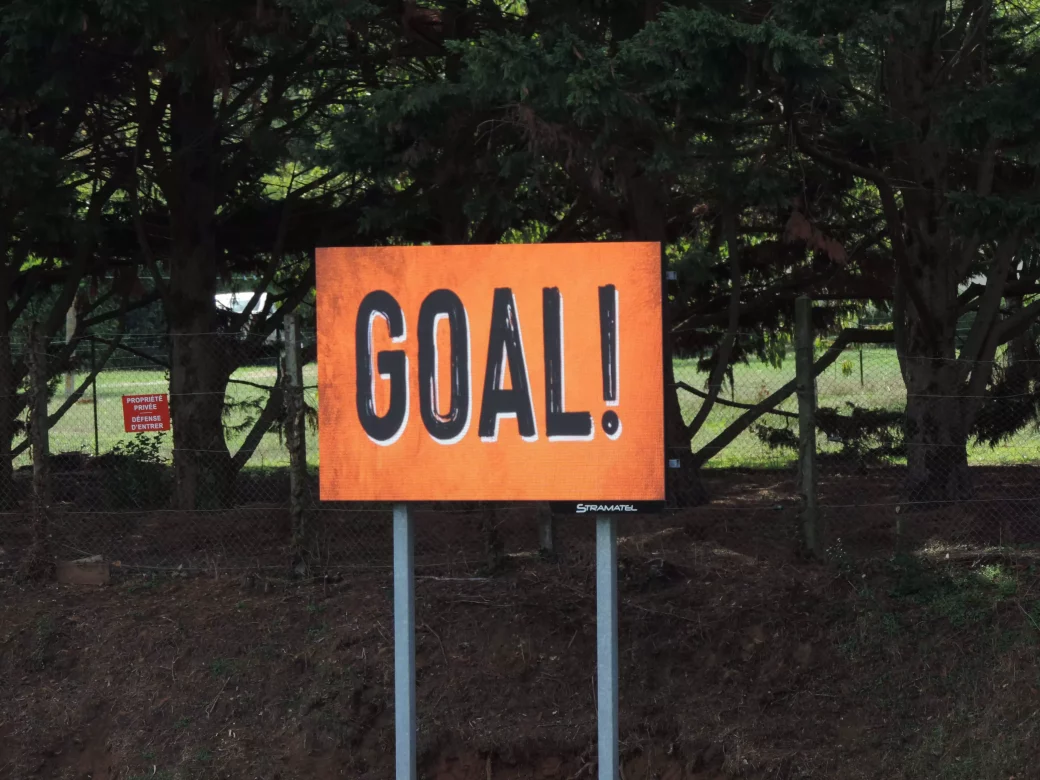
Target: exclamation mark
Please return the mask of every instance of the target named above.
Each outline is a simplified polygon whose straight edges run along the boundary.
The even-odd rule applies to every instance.
[[[612,285],[599,287],[599,300],[603,389],[603,397],[608,407],[615,407],[619,404],[618,349],[618,299],[616,287]],[[622,428],[620,419],[614,409],[608,409],[602,416],[602,427],[608,438],[616,439],[620,436]]]

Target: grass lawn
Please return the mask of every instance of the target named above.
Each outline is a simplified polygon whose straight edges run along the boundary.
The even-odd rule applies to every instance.
[[[849,403],[862,407],[886,408],[896,410],[905,408],[906,394],[895,351],[891,349],[859,348],[849,350],[817,379],[817,406],[843,408]],[[794,360],[792,354],[780,370],[761,362],[735,366],[733,390],[726,382],[723,399],[754,405],[794,378]],[[749,429],[708,463],[714,467],[780,467],[794,464],[794,453],[787,450],[770,451]],[[1034,428],[1026,428],[1011,440],[996,447],[973,444],[969,445],[969,462],[975,465],[1007,465],[1040,462],[1040,433]],[[694,441],[694,450],[708,443],[741,415],[744,410],[717,405]],[[677,360],[675,364],[676,379],[701,389],[706,386],[707,376],[697,371],[695,360]],[[680,400],[686,420],[693,420],[702,400],[680,390]],[[789,423],[796,430],[796,421],[766,414],[760,421],[776,427]],[[793,394],[778,408],[792,412],[797,412],[797,400]],[[840,447],[820,437],[819,451],[837,451]]]
[[[165,373],[160,370],[116,370],[100,373],[97,384],[97,426],[99,451],[104,454],[120,443],[130,440],[134,435],[124,432],[122,396],[132,394],[167,393],[169,388]],[[77,451],[93,454],[94,450],[94,410],[89,389],[83,400],[67,412],[50,433],[50,448],[53,453]],[[267,433],[249,462],[248,468],[267,468],[287,466],[289,462],[288,452],[277,433]],[[232,379],[270,386],[275,382],[276,370],[273,366],[250,366],[236,371]],[[257,413],[243,409],[231,411],[225,422],[229,427],[228,442],[233,452],[242,444],[249,429],[237,431],[233,428]],[[240,384],[231,384],[228,394],[234,403],[265,401],[267,393],[261,389]],[[307,404],[317,408],[317,366],[310,363],[304,369]],[[317,433],[307,430],[308,463],[318,465]],[[169,457],[172,451],[172,434],[168,432],[163,435],[162,451]],[[60,392],[55,394],[50,406],[52,413],[61,405],[63,398]],[[28,456],[23,454],[17,465],[28,464]]]
[[[837,407],[850,403],[865,407],[904,408],[906,396],[894,350],[886,349],[850,350],[817,380],[818,405]],[[131,437],[123,431],[121,395],[168,392],[168,383],[162,370],[113,370],[102,373],[97,384],[98,445],[103,454]],[[723,398],[753,405],[793,378],[794,362],[792,357],[778,370],[763,362],[736,366],[734,372],[735,388],[725,387]],[[751,430],[745,432],[708,463],[712,467],[782,467],[792,465],[795,454],[784,450],[770,451]],[[94,452],[94,405],[86,401],[73,407],[51,431],[51,452]],[[1020,432],[1013,440],[994,449],[986,445],[971,445],[968,452],[972,464],[997,465],[1040,462],[1040,434],[1032,428]],[[248,464],[251,469],[287,466],[289,456],[277,433],[268,433]],[[743,413],[741,409],[717,405],[694,441],[695,450],[710,441]],[[276,375],[274,366],[256,366],[239,369],[232,378],[263,385],[272,385]],[[695,360],[679,360],[675,363],[676,379],[702,389],[708,377],[696,369]],[[246,419],[247,410],[232,410],[226,422],[232,429],[227,433],[232,452],[240,446],[247,432],[232,430]],[[231,384],[230,397],[236,403],[264,400],[266,392],[248,385]],[[303,371],[308,405],[317,407],[317,366],[309,363]],[[696,396],[680,391],[680,399],[686,419],[692,419],[702,402]],[[308,464],[317,465],[317,432],[307,430]],[[793,394],[779,408],[794,412],[798,407]],[[762,421],[777,425],[786,420],[768,414]],[[836,450],[838,446],[821,439],[820,450]],[[59,392],[51,403],[51,411],[57,410],[62,400]],[[173,444],[168,433],[163,446],[168,456]],[[26,455],[21,456],[18,465],[29,463]]]

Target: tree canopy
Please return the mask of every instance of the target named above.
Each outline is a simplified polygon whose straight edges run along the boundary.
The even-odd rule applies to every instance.
[[[0,480],[9,479],[25,404],[26,363],[15,346],[31,320],[57,336],[70,306],[77,314],[76,338],[47,363],[55,374],[71,359],[78,342],[104,332],[112,350],[134,310],[158,309],[169,336],[178,505],[225,502],[257,439],[280,419],[281,399],[273,390],[242,450],[230,452],[223,421],[226,388],[234,370],[250,359],[289,312],[309,305],[314,284],[313,247],[324,244],[463,243],[623,240],[661,241],[668,353],[695,356],[709,379],[702,387],[678,380],[666,359],[667,444],[684,469],[670,489],[675,501],[703,501],[695,472],[794,389],[771,395],[698,450],[691,445],[718,403],[725,378],[739,360],[781,360],[791,335],[794,298],[805,294],[819,301],[816,325],[843,346],[861,339],[894,343],[909,396],[904,429],[911,496],[924,501],[970,494],[966,447],[972,437],[994,442],[1039,419],[1036,319],[1040,316],[1040,265],[1037,261],[1040,3],[997,0],[689,0],[668,4],[653,0],[397,0],[178,0],[130,3],[5,0],[0,3],[0,305]],[[255,305],[239,316],[220,311],[213,296],[233,279],[249,281]],[[890,320],[891,328],[866,332],[851,324],[867,307]],[[1012,398],[1014,414],[994,414],[994,404]],[[684,414],[680,397],[700,399],[694,415]]]

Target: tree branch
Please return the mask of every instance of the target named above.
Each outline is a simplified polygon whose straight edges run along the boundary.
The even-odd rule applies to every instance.
[[[280,370],[274,386],[265,389],[269,390],[270,394],[263,410],[247,435],[242,445],[232,458],[232,463],[235,470],[240,471],[252,456],[262,440],[272,426],[281,416],[284,411],[284,393]],[[303,351],[301,358],[303,365],[316,359],[317,350],[316,345],[312,345]]]
[[[691,439],[700,429],[706,421],[720,393],[725,373],[728,368],[739,326],[741,281],[740,250],[738,237],[739,227],[735,206],[731,206],[724,217],[730,269],[731,285],[727,330],[723,337],[716,354],[716,362],[709,377],[709,391],[708,396],[687,428]]]
[[[926,336],[934,341],[936,331],[932,314],[914,280],[902,227],[902,223],[891,182],[880,171],[839,158],[823,151],[810,142],[801,130],[796,117],[791,113],[789,124],[799,149],[808,156],[827,165],[873,183],[878,189],[896,264],[897,272],[906,289],[907,294],[917,311]]]
[[[118,343],[118,339],[123,338],[120,332],[116,341],[112,342],[107,350],[101,357],[100,361],[96,362],[91,372],[65,400],[60,407],[47,417],[47,423],[48,429],[53,428],[64,416],[82,397],[89,386],[95,381],[97,376],[106,365],[114,352]],[[28,437],[19,444],[12,448],[12,457],[16,458],[27,450],[31,444]]]
[[[286,314],[292,312],[299,306],[314,287],[316,276],[314,261],[312,259],[303,275],[294,287],[286,293],[282,300],[281,306],[270,316],[266,318],[256,334],[266,338],[279,328]]]
[[[1025,332],[1040,315],[1040,300],[1036,300],[1001,322],[995,329],[995,338],[998,345],[1006,343]]]
[[[241,446],[232,458],[232,466],[236,472],[241,470],[252,456],[271,427],[281,416],[284,411],[284,394],[280,381],[276,381],[276,385],[270,389],[271,391],[266,403],[260,415],[250,430]]]
[[[720,434],[694,454],[694,461],[698,468],[720,452],[763,415],[767,413],[795,392],[797,382],[793,379],[778,390],[743,414]],[[817,376],[836,361],[849,345],[855,343],[892,343],[893,331],[862,329],[844,329],[833,344],[813,366],[813,377]]]
[[[70,273],[60,294],[52,306],[48,317],[45,321],[45,335],[47,339],[53,336],[63,324],[67,312],[74,300],[83,276],[88,257],[93,251],[96,241],[96,234],[104,207],[115,193],[122,185],[122,175],[114,175],[91,197],[84,223],[87,235],[82,238],[70,265]]]
[[[168,370],[170,368],[169,364],[158,358],[121,343],[116,346],[120,350],[126,352],[155,365]],[[109,340],[98,336],[86,336],[83,340],[92,341],[107,345],[113,343]]]
[[[747,410],[753,410],[757,408],[757,405],[743,403],[729,400],[719,395],[716,400],[717,405]],[[709,394],[690,385],[681,381],[677,381],[673,387],[684,390],[703,399],[707,399]],[[798,419],[798,414],[781,410],[773,409],[769,409],[766,413],[785,417],[793,419]]]
[[[155,290],[145,296],[116,310],[105,312],[89,319],[83,320],[83,325],[84,329],[90,328],[103,323],[120,317],[129,312],[147,307],[161,299],[159,295]]]
[[[293,204],[306,194],[316,189],[336,177],[336,173],[330,172],[304,185],[299,190],[287,192],[282,204],[282,212],[269,262],[248,303],[241,313],[232,318],[232,330],[238,330],[245,326],[251,313],[253,313],[261,294],[267,290],[281,264]],[[295,178],[295,170],[290,185],[290,189]]]
[[[1023,240],[1022,229],[1016,229],[998,247],[988,272],[985,289],[980,300],[978,310],[965,344],[960,353],[960,358],[971,363],[981,359],[981,355],[988,336],[995,325],[999,314],[1000,303],[1004,295],[1004,290],[1013,260]]]
[[[107,349],[95,363],[90,374],[84,380],[53,414],[48,416],[48,428],[53,427],[64,415],[83,395],[87,389],[106,365],[116,350],[123,336],[122,331],[110,343]]]

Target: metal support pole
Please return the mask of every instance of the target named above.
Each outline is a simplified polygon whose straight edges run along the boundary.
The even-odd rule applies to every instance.
[[[612,516],[598,516],[596,523],[596,584],[597,623],[597,703],[599,780],[619,780],[620,774],[619,760],[618,631],[616,518]]]
[[[408,504],[395,504],[393,512],[394,595],[394,642],[395,664],[394,690],[395,700],[396,780],[417,780],[416,735],[415,613],[414,574],[414,535],[413,518]]]

